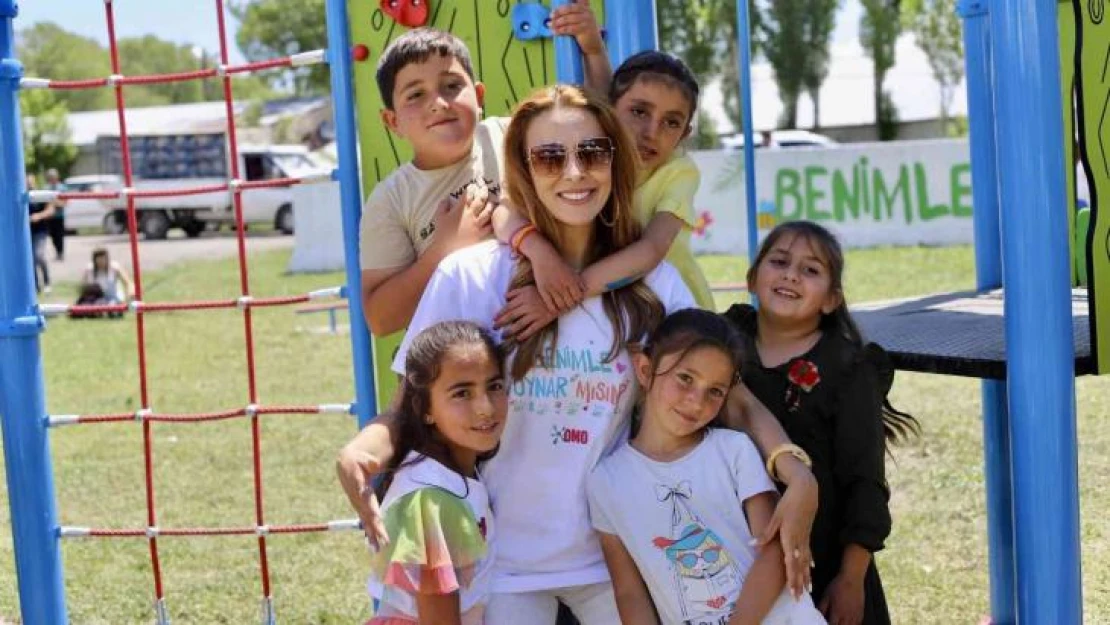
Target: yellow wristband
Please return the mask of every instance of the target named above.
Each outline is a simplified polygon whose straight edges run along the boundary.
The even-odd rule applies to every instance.
[[[775,469],[775,463],[779,456],[784,454],[788,454],[796,458],[800,461],[808,468],[812,468],[812,462],[809,456],[802,448],[794,444],[788,443],[780,445],[773,450],[769,455],[766,462],[766,469],[770,477],[777,482],[781,482]]]

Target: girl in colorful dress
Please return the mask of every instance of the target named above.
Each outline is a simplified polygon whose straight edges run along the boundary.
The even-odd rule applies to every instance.
[[[747,340],[741,381],[776,415],[790,438],[809,457],[819,486],[819,503],[810,543],[814,564],[812,596],[831,623],[876,625],[890,623],[886,600],[872,553],[882,549],[891,529],[888,485],[884,474],[887,443],[919,432],[917,420],[892,408],[886,398],[895,374],[887,354],[876,344],[865,343],[846,306],[842,283],[844,257],[837,239],[825,228],[809,221],[782,223],[769,233],[747,275],[749,289],[759,300],[758,310],[748,305],[734,305],[725,315]]]
[[[427,328],[414,339],[407,354],[397,416],[398,434],[395,459],[386,475],[381,510],[391,541],[372,556],[371,594],[379,601],[377,613],[367,625],[481,625],[490,590],[494,525],[487,491],[476,470],[477,461],[491,457],[497,448],[509,409],[500,350],[488,333],[469,321],[446,321]]]
[[[708,311],[688,308],[668,316],[633,360],[633,368],[644,392],[634,436],[598,465],[588,480],[589,509],[612,577],[622,622],[639,624],[728,625],[754,624],[805,625],[826,623],[806,593],[796,601],[787,590],[782,548],[776,541],[758,549],[752,543],[770,521],[778,495],[756,447],[746,434],[714,426],[730,391],[739,379],[741,337],[724,318]]]

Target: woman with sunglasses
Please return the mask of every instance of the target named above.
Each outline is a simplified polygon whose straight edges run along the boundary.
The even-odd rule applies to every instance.
[[[567,605],[583,625],[611,625],[619,622],[612,586],[596,534],[589,523],[585,478],[605,452],[626,439],[637,388],[627,344],[640,341],[669,312],[695,305],[692,296],[676,270],[666,262],[640,280],[630,282],[599,297],[588,298],[543,331],[521,342],[509,341],[510,408],[500,450],[481,470],[497,518],[493,594],[486,613],[486,625],[555,624],[559,601]],[[506,190],[509,198],[570,265],[581,267],[634,243],[641,234],[632,212],[636,165],[634,150],[609,104],[578,87],[554,86],[539,91],[518,105],[506,134]],[[530,262],[499,242],[490,241],[456,252],[443,260],[427,287],[393,365],[400,374],[411,337],[439,321],[462,318],[490,327],[510,288],[534,283]],[[339,473],[352,503],[361,511],[375,506],[368,476],[389,461],[391,417],[384,415],[377,426],[369,426],[340,454]],[[376,514],[362,514],[372,540],[387,541]]]

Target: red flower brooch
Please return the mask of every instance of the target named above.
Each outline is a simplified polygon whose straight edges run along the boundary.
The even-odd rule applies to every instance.
[[[785,398],[787,409],[791,412],[795,412],[799,407],[802,392],[808,393],[819,384],[821,379],[817,365],[810,361],[802,359],[796,359],[791,364],[788,370],[787,376],[790,384],[787,388]]]

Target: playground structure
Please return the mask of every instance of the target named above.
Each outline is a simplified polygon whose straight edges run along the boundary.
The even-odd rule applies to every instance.
[[[505,84],[486,93],[491,113],[504,113],[521,94],[505,61],[518,46],[532,87],[550,80],[581,82],[581,66],[573,40],[544,40],[539,4],[502,0],[488,5],[498,20],[483,21],[475,3],[387,1],[391,14],[358,2],[339,0],[327,0],[328,48],[326,54],[307,54],[237,67],[229,64],[223,0],[214,0],[220,23],[221,66],[175,76],[121,77],[111,0],[104,0],[114,76],[76,83],[24,78],[14,55],[15,0],[0,0],[0,248],[6,270],[0,276],[0,406],[21,609],[24,623],[67,623],[60,539],[75,536],[145,536],[150,546],[157,622],[170,621],[159,573],[158,542],[160,535],[251,534],[258,540],[264,623],[275,623],[267,570],[268,534],[358,528],[352,521],[280,526],[267,524],[262,514],[258,419],[262,414],[340,411],[356,413],[360,427],[372,417],[378,397],[370,356],[372,341],[363,322],[361,298],[349,297],[355,402],[309,406],[265,406],[258,403],[254,386],[251,310],[359,293],[358,229],[363,193],[404,158],[400,152],[378,159],[389,137],[378,134],[369,61],[403,27],[420,23],[459,28],[516,30],[513,38],[476,40],[460,33],[476,53],[479,78],[505,67]],[[194,415],[158,415],[148,403],[145,375],[141,375],[142,407],[134,413],[110,415],[46,415],[39,337],[48,315],[66,311],[37,306],[32,284],[18,96],[20,88],[113,88],[117,99],[126,184],[130,188],[124,93],[128,84],[221,79],[228,109],[230,174],[228,184],[203,190],[231,192],[241,225],[241,195],[253,187],[239,180],[232,108],[232,74],[319,61],[329,62],[336,119],[347,287],[290,298],[257,298],[251,295],[241,228],[239,241],[241,297],[220,302],[144,303],[133,193],[126,193],[137,301],[128,307],[135,314],[141,373],[145,364],[143,316],[170,310],[236,308],[243,312],[249,386],[247,407]],[[1074,388],[1075,354],[1072,325],[1069,222],[1057,214],[1065,199],[1064,148],[1057,8],[1042,0],[962,0],[959,9],[965,20],[979,290],[1005,288],[1005,380],[984,381],[983,394],[991,572],[991,607],[995,623],[1082,623]],[[254,445],[255,525],[239,528],[158,528],[154,507],[150,457],[152,424],[159,421],[198,422],[233,418],[251,418]],[[51,426],[133,420],[143,425],[149,526],[131,531],[58,527],[48,437]],[[603,14],[622,16],[609,25],[606,38],[614,64],[637,50],[657,47],[653,0],[606,0]],[[751,120],[748,1],[738,0],[742,114]],[[1105,283],[1093,251],[1110,226],[1098,210],[1098,184],[1094,184],[1087,256],[1092,284]],[[754,168],[746,166],[749,252],[757,249]],[[1081,15],[1086,2],[1075,1],[1075,26],[1088,42],[1096,40]],[[745,126],[745,162],[754,163],[752,130]],[[1079,117],[1080,132],[1096,132],[1094,121]],[[1092,353],[1099,370],[1110,368],[1109,357],[1099,358]],[[294,185],[308,181],[287,178],[267,185]],[[356,90],[364,124],[356,127]],[[358,167],[359,141],[363,150],[361,190]],[[1092,294],[1092,320],[1101,312]],[[96,194],[67,194],[62,197],[102,197]],[[101,307],[104,312],[122,311],[126,307]],[[528,9],[514,22],[517,6]]]

